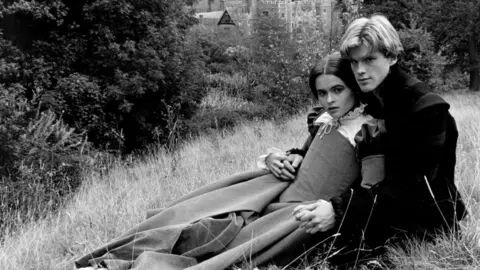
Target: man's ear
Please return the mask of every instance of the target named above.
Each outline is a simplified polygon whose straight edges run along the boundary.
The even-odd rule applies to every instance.
[[[390,66],[395,65],[393,64],[397,63],[398,59],[396,56],[395,57],[391,57],[389,58]]]

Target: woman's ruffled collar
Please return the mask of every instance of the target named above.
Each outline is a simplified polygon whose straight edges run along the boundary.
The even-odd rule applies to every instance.
[[[321,123],[329,124],[334,126],[339,125],[342,121],[346,121],[358,118],[358,117],[363,115],[364,113],[365,107],[368,105],[363,103],[358,106],[343,116],[338,119],[334,119],[328,112],[325,112],[318,117],[314,122],[314,125],[318,125]]]
[[[334,119],[327,111],[321,115],[317,119],[314,123],[314,125],[320,125],[317,135],[322,138],[325,134],[329,134],[332,130],[336,129],[343,124],[348,121],[356,119],[359,117],[364,115],[364,111],[367,104],[361,104],[349,112],[345,115],[338,119]],[[321,125],[322,122],[325,125]]]
[[[359,116],[363,115],[365,108],[368,105],[366,104],[361,103],[359,106],[349,112],[345,115],[339,118],[338,121],[347,120],[358,118]]]

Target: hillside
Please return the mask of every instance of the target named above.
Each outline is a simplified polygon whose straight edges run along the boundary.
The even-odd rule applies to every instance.
[[[255,169],[255,158],[272,146],[286,149],[300,145],[306,136],[305,115],[299,115],[284,124],[275,125],[270,122],[258,122],[241,124],[232,131],[199,138],[184,145],[182,149],[172,154],[159,150],[152,154],[134,162],[133,166],[126,167],[119,163],[108,175],[89,175],[80,191],[65,208],[43,220],[23,227],[5,238],[0,247],[0,264],[3,269],[43,269],[47,270],[72,269],[74,259],[113,238],[144,219],[146,210],[164,206],[176,198],[206,183],[217,180],[237,172]],[[452,113],[457,120],[460,133],[457,160],[456,178],[458,186],[468,205],[470,215],[463,224],[464,236],[453,239],[440,239],[437,244],[429,246],[413,243],[408,254],[398,249],[392,249],[391,258],[402,269],[480,269],[480,213],[479,209],[480,195],[480,111],[479,105],[480,95],[462,94],[457,96],[450,95],[445,97],[452,105]]]

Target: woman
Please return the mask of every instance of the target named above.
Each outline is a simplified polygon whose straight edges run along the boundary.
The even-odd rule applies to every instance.
[[[446,233],[456,233],[458,229],[458,222],[468,213],[454,182],[455,153],[458,134],[455,121],[448,111],[450,105],[436,94],[432,93],[426,84],[407,74],[396,65],[398,58],[403,49],[398,34],[385,16],[375,15],[369,18],[360,18],[353,21],[348,27],[342,39],[341,53],[349,59],[357,82],[375,118],[384,119],[388,135],[385,147],[386,165],[386,179],[375,186],[349,190],[343,195],[332,200],[333,204],[311,205],[298,209],[297,214],[303,225],[311,231],[321,230],[328,219],[321,217],[335,212],[335,218],[344,220],[341,232],[346,244],[357,249],[379,248],[388,241],[402,240],[406,236],[420,237],[422,239],[433,239],[440,231]],[[354,252],[353,258],[358,258],[358,253]]]
[[[290,153],[305,154],[302,166],[299,168],[294,182],[284,181],[276,177],[267,170],[261,170],[239,174],[206,186],[174,202],[170,207],[152,214],[149,218],[120,237],[76,261],[76,267],[99,266],[114,269],[222,269],[246,260],[256,264],[274,263],[287,264],[312,243],[333,233],[334,222],[327,225],[323,230],[332,232],[312,236],[299,227],[300,222],[292,216],[293,209],[301,203],[316,201],[320,199],[328,200],[332,197],[345,193],[360,176],[360,168],[356,155],[355,146],[361,149],[375,145],[380,137],[380,125],[364,112],[365,105],[361,104],[358,96],[359,92],[348,63],[337,53],[324,58],[310,73],[310,88],[324,109],[309,115],[310,136],[306,143],[303,151],[292,149]],[[359,140],[353,140],[357,132]]]

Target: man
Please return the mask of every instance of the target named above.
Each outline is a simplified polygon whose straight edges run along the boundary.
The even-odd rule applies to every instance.
[[[457,222],[466,215],[466,210],[454,183],[455,152],[458,134],[455,121],[448,111],[450,105],[439,96],[431,92],[426,84],[413,77],[408,75],[397,66],[398,56],[403,50],[398,34],[385,16],[375,15],[369,18],[358,18],[349,25],[342,39],[341,54],[350,60],[352,70],[370,108],[373,117],[384,119],[387,135],[384,147],[385,160],[376,165],[372,163],[370,170],[385,165],[386,171],[383,181],[368,187],[356,186],[349,192],[337,198],[332,198],[328,204],[324,201],[311,205],[298,207],[294,213],[309,233],[329,230],[322,224],[329,224],[324,219],[331,219],[331,211],[336,213],[337,228],[341,234],[339,244],[356,250],[380,247],[388,240],[401,239],[405,236],[432,239],[438,231],[453,233],[457,231]]]

